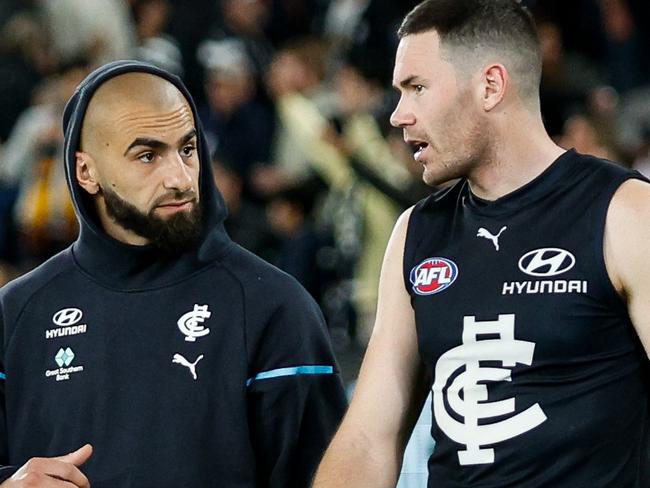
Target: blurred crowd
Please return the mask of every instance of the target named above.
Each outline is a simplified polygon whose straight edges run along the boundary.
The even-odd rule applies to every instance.
[[[209,140],[216,183],[230,207],[226,227],[234,240],[295,276],[320,303],[337,347],[364,347],[374,318],[380,262],[390,233],[399,213],[432,191],[421,183],[421,173],[399,131],[387,123],[397,96],[391,88],[392,61],[398,41],[395,32],[404,14],[418,2],[409,0],[1,0],[0,15],[0,284],[26,271],[68,245],[76,237],[77,225],[63,175],[61,113],[76,84],[94,67],[114,59],[136,58],[154,63],[182,77],[199,103],[199,114]],[[524,0],[536,17],[543,53],[542,109],[548,130],[562,146],[606,157],[650,175],[650,64],[644,55],[650,46],[650,3],[645,0]]]

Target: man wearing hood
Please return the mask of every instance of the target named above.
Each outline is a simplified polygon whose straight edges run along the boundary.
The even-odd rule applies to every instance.
[[[205,142],[192,99],[179,79],[157,68],[140,62],[120,61],[98,68],[81,83],[64,113],[66,173],[82,230],[74,245],[0,291],[0,324],[3,334],[0,349],[0,464],[0,486],[79,487],[295,487],[306,486],[344,410],[345,400],[323,320],[315,303],[296,281],[231,242],[223,229],[225,205],[214,185]]]

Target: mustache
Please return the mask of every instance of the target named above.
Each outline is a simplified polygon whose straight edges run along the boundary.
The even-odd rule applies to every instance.
[[[197,198],[197,194],[195,190],[180,191],[176,190],[162,195],[155,200],[153,206],[154,208],[158,206],[177,202],[184,201],[192,201],[196,202]]]

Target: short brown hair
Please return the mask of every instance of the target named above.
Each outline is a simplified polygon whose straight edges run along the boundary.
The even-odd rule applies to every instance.
[[[527,98],[537,98],[541,76],[541,54],[534,20],[526,8],[517,0],[425,0],[406,15],[398,31],[399,38],[430,31],[436,31],[440,37],[441,48],[459,48],[476,53],[490,52],[502,54],[509,62],[507,67],[519,83],[521,96]]]

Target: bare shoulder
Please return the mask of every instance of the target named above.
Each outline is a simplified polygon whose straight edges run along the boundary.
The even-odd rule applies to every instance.
[[[403,254],[410,217],[414,207],[410,207],[401,214],[397,220],[387,247],[386,260],[394,254],[399,254],[400,261]]]
[[[395,225],[395,229],[394,233],[397,235],[398,234],[404,238],[405,238],[407,230],[410,217],[414,207],[414,205],[403,212],[399,217]]]
[[[650,183],[644,180],[638,179],[629,179],[622,184],[616,192],[612,200],[612,204],[610,207],[610,213],[612,210],[635,211],[641,211],[650,212]]]
[[[609,274],[615,286],[620,293],[629,295],[638,277],[639,273],[648,271],[650,267],[648,256],[650,240],[650,183],[636,179],[632,179],[623,183],[616,192],[612,200],[608,211],[605,232],[605,255]]]
[[[396,222],[385,253],[380,279],[380,290],[379,309],[381,310],[383,304],[387,301],[392,302],[395,297],[394,293],[399,291],[402,296],[406,297],[406,291],[400,289],[401,279],[404,251],[409,221],[413,206],[402,213]]]

